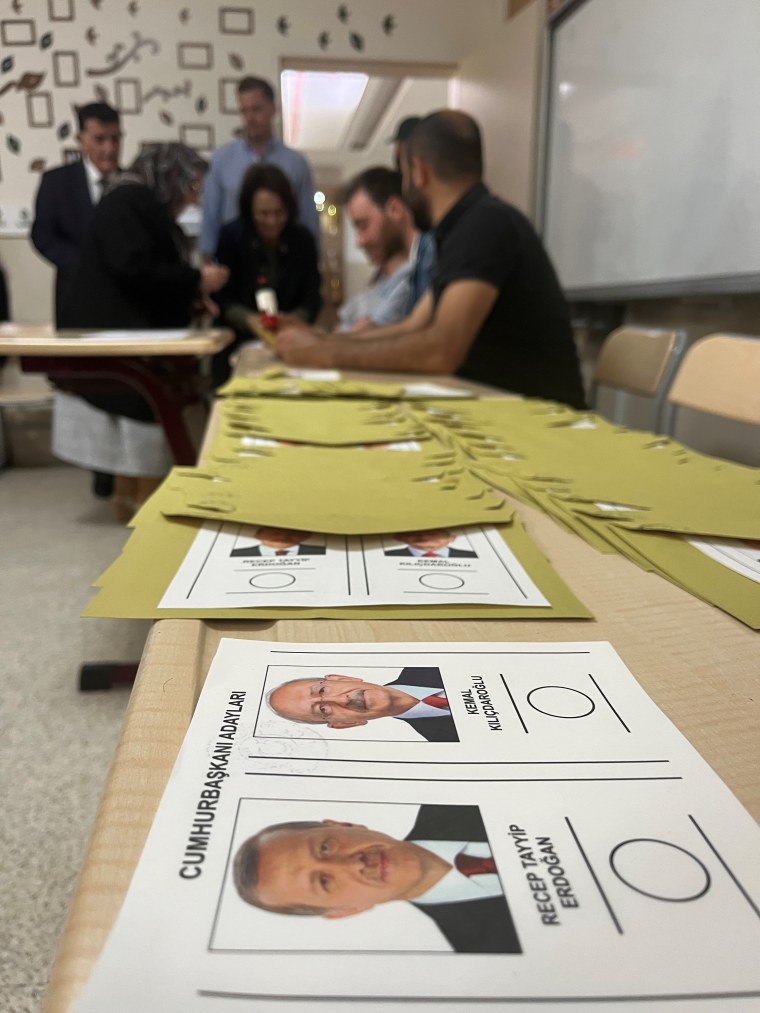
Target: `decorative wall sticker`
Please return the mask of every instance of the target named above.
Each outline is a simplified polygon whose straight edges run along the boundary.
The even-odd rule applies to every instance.
[[[58,139],[62,141],[69,137],[71,132],[70,124],[66,122],[66,123],[61,124],[57,131],[57,135]]]
[[[29,167],[29,172],[36,172],[40,173],[44,171],[46,163],[46,160],[43,158],[36,158],[30,162]]]
[[[116,43],[106,57],[107,65],[103,68],[87,69],[86,74],[91,77],[102,76],[115,73],[132,60],[139,62],[141,50],[147,47],[152,56],[160,52],[160,45],[156,39],[143,37],[139,31],[132,31],[133,42],[129,47],[124,43]]]
[[[346,4],[341,4],[337,9],[337,16],[341,23],[346,24],[350,17],[350,13]]]
[[[93,26],[87,29],[85,35],[86,41],[91,45],[95,45],[99,37],[99,34]]]
[[[326,50],[329,46],[331,42],[331,38],[329,32],[324,31],[319,34],[318,39],[318,44],[321,49]]]
[[[11,7],[14,13],[19,14],[23,11],[23,5],[20,0],[12,0]]]
[[[250,35],[254,33],[254,13],[252,9],[240,7],[219,7],[219,32],[225,34]]]
[[[74,0],[48,0],[48,13],[50,21],[74,21]]]
[[[0,64],[0,72],[5,73],[9,71],[13,68],[14,64],[14,60],[13,56],[9,56],[4,58]]]
[[[277,19],[276,26],[279,33],[284,36],[287,36],[290,28],[290,22],[286,16],[282,16]]]
[[[199,96],[196,100],[195,105],[196,113],[203,114],[206,110],[208,106],[208,103],[205,96]]]
[[[43,80],[45,76],[45,72],[26,72],[17,81],[12,80],[5,83],[0,89],[0,96],[11,90],[31,92],[35,90]]]
[[[242,58],[239,54],[235,53],[229,53],[228,57],[230,64],[235,70],[242,71],[244,67],[244,62]]]
[[[114,96],[115,106],[120,114],[139,114],[142,110],[143,103],[142,94],[142,85],[139,78],[116,78],[114,82]]]
[[[127,10],[130,15],[134,17],[138,14],[140,8],[136,0],[132,0],[127,6]]]
[[[17,20],[6,20],[0,21],[0,43],[9,46],[24,46],[36,44],[36,29],[34,21],[30,19],[21,19]]]
[[[200,153],[210,153],[215,148],[214,137],[214,131],[212,126],[203,124],[181,124],[179,130],[179,136],[180,142],[192,148]]]
[[[178,16],[181,23],[186,24],[190,21],[190,12],[188,8],[182,8],[180,11]]]
[[[351,32],[349,35],[349,41],[352,47],[359,52],[363,51],[365,44],[363,36],[356,32]]]
[[[48,128],[53,126],[53,111],[52,96],[50,92],[27,92],[26,97],[27,118],[29,126],[33,128]]]
[[[101,102],[110,103],[110,99],[109,94],[106,88],[100,84],[96,84],[94,87],[94,92],[96,100]]]
[[[19,140],[13,135],[9,134],[6,138],[6,144],[9,150],[14,154],[19,154],[21,150],[21,145]]]
[[[382,22],[382,26],[383,32],[387,35],[391,35],[394,31],[397,25],[394,15],[387,15]]]
[[[224,114],[239,114],[239,109],[237,99],[237,89],[238,79],[221,78],[219,82],[219,111]]]
[[[170,88],[159,86],[155,86],[144,94],[142,100],[143,106],[154,98],[160,97],[164,103],[175,97],[181,96],[190,97],[192,90],[192,82],[187,78],[183,83]]]
[[[211,69],[213,65],[213,49],[210,43],[179,43],[177,47],[178,61],[178,68],[192,70],[200,70]]]
[[[90,0],[91,3],[93,7],[97,10],[99,10],[101,6],[102,0]]]
[[[161,109],[158,114],[159,118],[161,122],[168,126],[172,126],[174,123],[174,119],[170,112],[166,111],[168,110]]]
[[[50,47],[53,41],[53,36],[51,32],[47,32],[40,38],[39,43],[40,49],[44,50]]]
[[[80,73],[79,54],[72,50],[61,50],[53,53],[53,80],[56,87],[74,87],[80,84]]]

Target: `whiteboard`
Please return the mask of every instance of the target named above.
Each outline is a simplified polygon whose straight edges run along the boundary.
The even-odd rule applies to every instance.
[[[576,300],[723,292],[760,291],[760,0],[585,0],[571,5],[551,24],[541,220],[543,236],[568,297]]]

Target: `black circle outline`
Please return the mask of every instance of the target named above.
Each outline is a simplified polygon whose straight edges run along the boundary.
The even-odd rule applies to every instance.
[[[436,570],[432,571],[428,571],[418,576],[418,582],[427,589],[444,593],[447,591],[455,590],[457,588],[428,588],[428,584],[423,584],[423,577],[439,574],[442,572],[449,576],[454,577],[460,581],[458,587],[463,587],[465,583],[464,579],[457,574],[447,571]]]
[[[596,705],[593,699],[585,693],[572,687],[556,685],[535,686],[527,695],[526,699],[528,704],[538,712],[557,719],[570,720],[579,719],[587,717],[595,711]],[[591,704],[591,708],[587,713],[576,715],[559,715],[544,711],[531,702],[531,697],[534,692],[548,688],[556,688],[570,691],[585,697]]]
[[[651,838],[634,838],[620,842],[610,853],[609,860],[612,871],[624,885],[637,892],[652,899],[673,903],[687,903],[699,899],[709,891],[712,882],[709,870],[703,862],[695,855],[679,845],[661,839]],[[650,893],[633,885],[626,880],[615,867],[614,862],[615,853],[624,845],[638,842],[649,842],[665,845],[681,852],[693,859],[704,872],[706,879],[706,884],[700,892],[688,897],[675,898],[665,897]]]
[[[254,573],[249,579],[248,583],[252,586],[262,590],[267,590],[276,591],[292,585],[298,579],[291,572],[287,571],[269,569],[260,572]],[[289,583],[283,584],[279,587],[266,587],[257,585],[253,583],[253,578],[259,576],[267,575],[273,573],[273,572],[279,575],[289,576],[291,579]]]

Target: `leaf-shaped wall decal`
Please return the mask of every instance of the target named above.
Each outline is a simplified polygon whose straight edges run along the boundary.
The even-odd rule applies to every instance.
[[[364,44],[364,39],[359,33],[352,32],[349,36],[349,40],[352,47],[358,51],[363,51],[365,43]]]
[[[108,94],[106,89],[101,85],[96,85],[94,89],[95,95],[98,101],[104,102],[108,102]]]
[[[14,56],[6,56],[2,61],[0,65],[0,70],[4,73],[8,72],[13,68],[14,64]]]
[[[63,123],[58,129],[57,133],[58,139],[62,141],[66,139],[70,134],[71,128],[69,123]]]
[[[51,32],[46,32],[40,39],[39,45],[42,50],[49,48],[53,41],[53,36]]]
[[[20,91],[22,90],[30,92],[36,89],[43,80],[45,76],[45,72],[27,72],[22,75],[16,85],[16,89]]]
[[[242,71],[244,66],[243,60],[238,54],[234,53],[229,53],[229,61],[234,70]]]
[[[164,110],[159,110],[159,119],[165,124],[169,126],[173,125],[174,121],[172,115],[168,111]]]
[[[6,139],[6,144],[8,148],[12,153],[17,154],[21,151],[21,145],[19,140],[13,135],[9,134]]]
[[[43,172],[46,162],[45,158],[37,158],[32,161],[29,166],[29,171],[36,172]]]
[[[196,101],[195,106],[197,112],[202,113],[206,111],[208,103],[204,96],[199,96]]]

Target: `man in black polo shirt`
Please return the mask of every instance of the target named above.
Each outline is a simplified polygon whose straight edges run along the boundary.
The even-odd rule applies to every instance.
[[[521,394],[560,401],[575,407],[585,407],[580,371],[565,301],[549,258],[531,225],[519,211],[490,194],[482,182],[482,152],[479,126],[470,116],[459,111],[443,110],[423,118],[408,139],[403,188],[420,228],[434,227],[438,254],[431,289],[421,298],[409,316],[398,324],[345,338],[315,334],[298,327],[283,329],[278,342],[279,355],[289,364],[449,374],[496,385]]]

